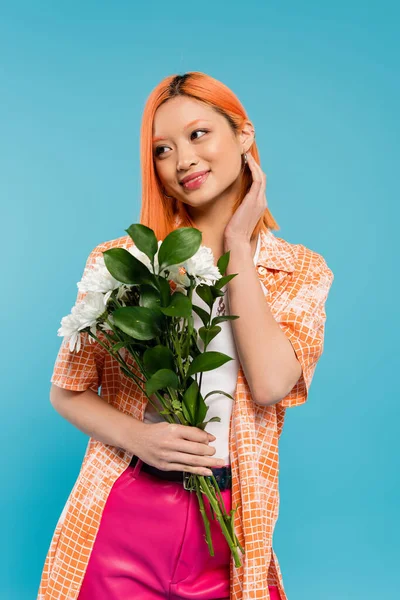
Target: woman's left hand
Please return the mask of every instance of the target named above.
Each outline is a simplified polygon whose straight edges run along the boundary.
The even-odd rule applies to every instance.
[[[225,228],[224,233],[225,239],[233,239],[237,242],[242,241],[249,243],[255,227],[267,207],[266,190],[266,175],[250,153],[248,151],[247,156],[248,164],[251,171],[253,180],[249,191],[244,198],[242,202],[233,215]]]

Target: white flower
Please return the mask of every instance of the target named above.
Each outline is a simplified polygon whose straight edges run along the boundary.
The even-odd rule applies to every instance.
[[[205,246],[200,246],[197,252],[192,257],[180,264],[169,266],[168,269],[170,272],[168,278],[171,279],[179,286],[189,287],[190,283],[189,277],[186,275],[188,274],[194,277],[196,286],[201,284],[211,285],[222,276],[218,268],[214,264],[214,257],[211,249]]]
[[[143,252],[139,250],[135,244],[128,248],[129,252],[149,269],[152,274],[153,272],[151,262],[147,255]],[[158,252],[157,250],[154,258],[155,272],[158,273],[159,266],[158,257]],[[162,240],[158,240],[158,250],[162,243]]]
[[[128,284],[122,284],[118,289],[116,297],[117,300],[121,301],[122,305],[125,306],[125,297],[126,293],[130,290],[132,286]],[[106,294],[105,297],[105,303],[107,303],[109,295],[110,294]]]
[[[115,289],[120,287],[122,283],[113,277],[106,267],[103,254],[101,254],[96,260],[92,268],[87,269],[83,275],[81,281],[77,283],[78,288],[80,292],[100,292],[104,294],[103,301],[104,306],[106,305],[111,294]]]
[[[165,271],[169,270],[168,280],[172,280],[177,286],[175,290],[185,292],[191,283],[187,274],[193,275],[196,285],[203,283],[207,285],[212,285],[215,281],[221,277],[220,271],[214,264],[214,257],[211,249],[205,246],[200,246],[197,252],[189,259],[180,263],[166,267],[158,274],[163,275]],[[144,264],[152,271],[150,259],[134,245],[128,251]],[[157,273],[159,268],[158,251],[154,258],[155,272]],[[158,250],[162,243],[161,239],[158,243]]]
[[[75,315],[71,313],[70,315],[64,316],[61,320],[61,326],[58,330],[58,336],[64,336],[65,342],[69,342],[69,350],[72,352],[76,347],[76,351],[79,352],[81,345],[81,335],[79,331],[79,322]]]
[[[106,322],[99,324],[99,328],[100,328],[103,330],[113,332],[113,328]],[[114,326],[115,326],[115,322],[112,314],[109,314],[108,317],[108,321]]]
[[[58,330],[58,336],[63,336],[69,344],[69,350],[79,352],[81,347],[81,335],[80,331],[85,328],[89,327],[92,333],[96,335],[96,328],[97,320],[105,313],[104,296],[102,292],[88,292],[82,301],[74,305],[71,310],[71,314],[62,318],[61,322],[61,326]],[[89,342],[91,343],[95,340],[89,335]]]

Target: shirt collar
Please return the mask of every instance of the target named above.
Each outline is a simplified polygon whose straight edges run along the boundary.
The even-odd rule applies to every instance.
[[[295,254],[290,243],[281,238],[277,238],[269,228],[267,231],[261,230],[260,233],[260,249],[256,266],[261,266],[270,269],[292,272],[295,268]]]

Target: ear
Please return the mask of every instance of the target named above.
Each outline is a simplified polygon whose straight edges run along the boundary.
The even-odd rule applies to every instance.
[[[241,131],[240,136],[240,142],[242,146],[243,152],[247,152],[252,145],[255,139],[255,132],[253,124],[249,121],[246,121]]]

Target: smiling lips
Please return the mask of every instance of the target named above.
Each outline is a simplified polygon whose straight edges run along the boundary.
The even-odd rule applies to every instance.
[[[206,180],[208,177],[210,171],[207,171],[193,178],[189,178],[188,180],[181,182],[181,185],[186,189],[190,190],[199,188]]]

